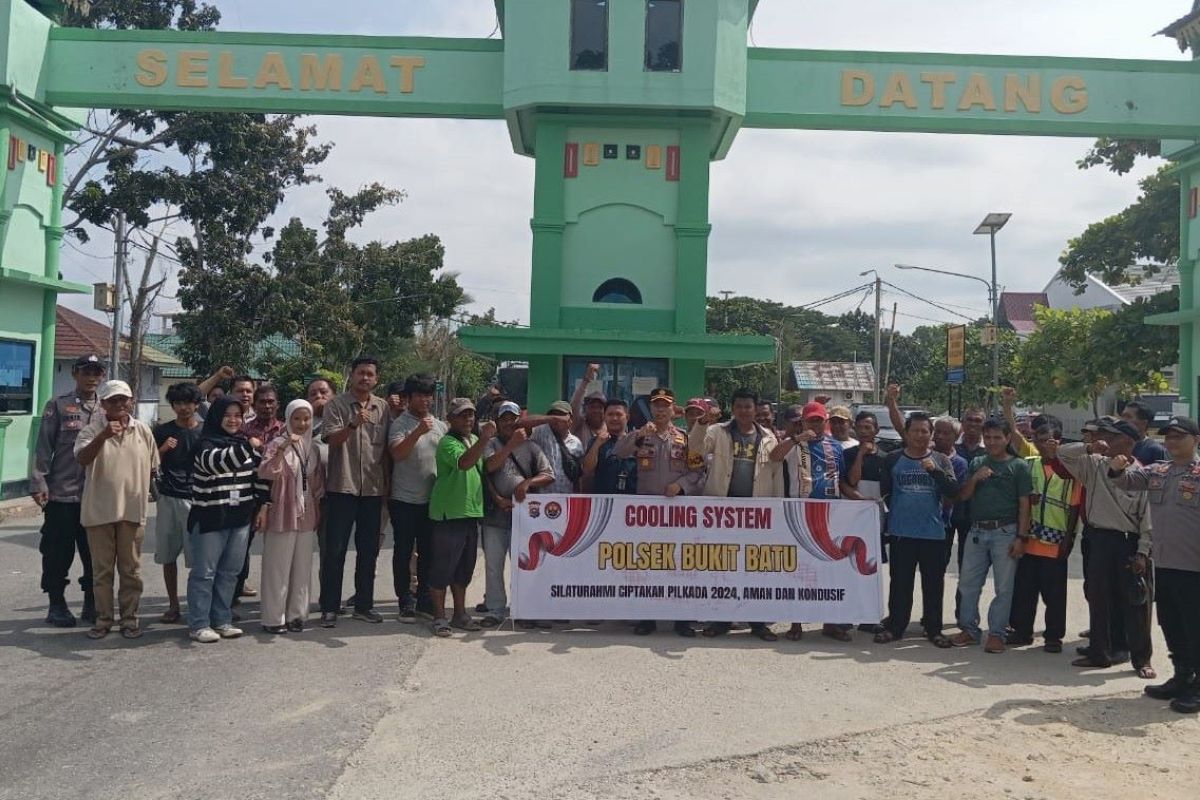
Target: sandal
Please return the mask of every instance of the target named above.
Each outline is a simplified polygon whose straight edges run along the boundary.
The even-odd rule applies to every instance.
[[[790,641],[801,641],[803,636],[803,631],[802,627],[798,625],[795,625],[787,631],[783,636]]]
[[[99,640],[104,638],[110,633],[110,628],[106,627],[92,627],[87,633],[87,638],[94,640]]]
[[[483,628],[497,628],[504,622],[501,618],[492,615],[488,615],[479,620],[479,626]]]
[[[448,621],[444,619],[437,619],[432,622],[432,630],[435,636],[442,638],[447,638],[451,636],[452,632]]]
[[[954,646],[953,645],[949,638],[941,634],[935,634],[935,635],[927,637],[930,642],[935,646],[942,649],[948,649]]]
[[[1157,678],[1157,674],[1153,667],[1149,665],[1145,665],[1135,669],[1135,672],[1138,677],[1145,680],[1152,680]]]
[[[774,642],[778,641],[778,635],[769,628],[764,626],[760,628],[756,628],[751,631],[752,634],[764,642]]]
[[[852,635],[847,631],[834,625],[824,625],[821,632],[822,635],[840,642],[852,642]]]
[[[180,610],[177,608],[172,608],[162,614],[159,621],[164,624],[177,624],[181,622],[182,618]]]
[[[143,630],[139,627],[121,627],[121,633],[122,637],[129,640],[140,638],[143,634]]]
[[[874,635],[873,642],[879,644],[885,644],[899,641],[899,637],[895,636],[891,631],[884,630]]]
[[[467,616],[459,618],[457,617],[450,621],[450,627],[464,631],[473,632],[482,630],[481,626],[474,621],[471,617]]]

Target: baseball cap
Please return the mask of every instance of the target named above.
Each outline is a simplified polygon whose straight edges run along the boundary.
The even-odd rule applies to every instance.
[[[509,401],[505,401],[496,406],[496,417],[498,418],[506,414],[512,414],[519,417],[521,412],[519,407],[515,402]]]
[[[819,417],[822,419],[828,419],[829,415],[827,409],[823,404],[813,401],[805,405],[802,410],[802,415],[804,419]]]
[[[684,411],[694,409],[706,412],[710,410],[710,407],[707,398],[701,397],[695,397],[688,400]]]
[[[101,385],[96,393],[101,401],[114,397],[121,396],[132,398],[132,392],[129,386],[125,381],[117,380],[110,380]]]
[[[1113,433],[1127,436],[1135,441],[1140,439],[1141,435],[1137,428],[1131,423],[1125,420],[1105,420],[1101,421],[1098,430],[1103,433]]]
[[[675,402],[675,396],[671,389],[664,387],[657,387],[649,393],[649,401],[652,403],[656,401],[663,401],[673,403]]]
[[[78,370],[87,367],[97,368],[104,372],[105,367],[104,362],[96,354],[92,353],[83,355],[76,359],[73,365],[73,370]]]
[[[1081,426],[1081,430],[1094,432],[1099,430],[1101,422],[1099,419],[1094,419],[1086,422]]]
[[[562,415],[571,416],[573,412],[570,403],[562,400],[552,402],[546,414],[553,415]]]
[[[607,396],[602,392],[599,391],[588,394],[584,399],[584,404],[586,405],[594,402],[598,402],[603,404],[607,402]]]
[[[1159,435],[1164,435],[1171,431],[1177,431],[1194,436],[1200,436],[1200,427],[1195,420],[1186,417],[1176,416],[1169,419],[1167,423],[1158,430]]]
[[[804,407],[800,405],[790,405],[785,412],[784,417],[786,421],[792,422],[804,419]]]
[[[463,397],[459,397],[451,400],[448,405],[447,416],[456,416],[467,410],[475,411],[476,407],[474,403],[471,399]]]
[[[844,406],[836,406],[828,410],[828,418],[832,419],[837,418],[852,421],[853,418],[849,409]]]

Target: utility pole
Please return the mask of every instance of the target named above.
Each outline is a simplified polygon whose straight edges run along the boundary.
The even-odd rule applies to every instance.
[[[882,337],[881,316],[882,280],[876,272],[875,285],[875,329],[874,352],[875,386],[875,403],[882,402],[882,392],[881,381],[883,377],[881,370],[882,362]]]
[[[125,218],[124,212],[117,214],[115,221],[115,246],[113,282],[115,289],[115,297],[111,335],[108,374],[109,379],[114,380],[119,379],[120,353],[119,349],[120,341],[122,300],[125,283],[126,251]]]
[[[894,303],[891,324],[891,328],[882,385],[886,388],[890,382],[890,370],[892,362],[892,357],[896,332],[896,319],[898,311],[898,302]]]

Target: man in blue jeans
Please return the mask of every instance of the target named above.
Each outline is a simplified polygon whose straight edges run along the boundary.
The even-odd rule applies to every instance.
[[[959,494],[959,500],[970,500],[971,527],[967,534],[959,578],[961,604],[958,622],[961,632],[949,640],[954,647],[965,647],[978,644],[981,638],[979,603],[980,595],[990,569],[993,575],[995,596],[988,610],[988,633],[984,651],[998,654],[1005,650],[1005,631],[1009,621],[1017,565],[1029,537],[1033,488],[1030,466],[1026,460],[1010,455],[1011,428],[1006,420],[992,417],[983,424],[983,442],[987,453],[972,460],[969,469],[971,474]]]

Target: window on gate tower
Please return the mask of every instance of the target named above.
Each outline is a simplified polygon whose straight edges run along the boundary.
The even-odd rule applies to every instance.
[[[641,304],[643,302],[641,293],[637,286],[627,279],[619,278],[613,278],[602,283],[594,292],[592,301],[596,303]]]
[[[645,47],[645,67],[646,71],[677,72],[681,70],[682,52],[682,25],[683,5],[682,0],[647,0]]]
[[[608,0],[572,0],[570,70],[584,70],[607,71],[608,67]]]

